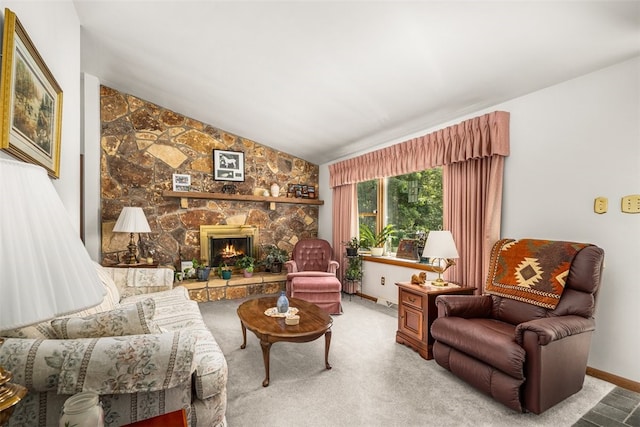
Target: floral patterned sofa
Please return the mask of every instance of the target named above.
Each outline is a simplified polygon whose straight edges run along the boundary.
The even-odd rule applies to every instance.
[[[14,330],[0,332],[5,341],[0,347],[0,365],[13,373],[13,382],[23,384],[30,393],[18,404],[8,426],[57,426],[63,402],[70,396],[81,391],[94,391],[98,393],[104,409],[106,426],[120,426],[184,408],[191,426],[225,426],[227,366],[223,353],[203,320],[196,302],[190,300],[184,287],[173,288],[173,269],[139,269],[105,268],[95,264],[107,292],[101,305],[66,317]]]

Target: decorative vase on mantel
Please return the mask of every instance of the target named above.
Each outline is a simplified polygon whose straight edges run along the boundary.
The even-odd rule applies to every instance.
[[[273,183],[270,188],[271,196],[273,197],[277,197],[279,196],[280,188],[278,184],[277,183]]]

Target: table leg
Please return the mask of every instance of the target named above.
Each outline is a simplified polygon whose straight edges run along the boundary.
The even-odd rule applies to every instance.
[[[242,321],[241,322],[242,331],[243,339],[243,343],[240,348],[243,349],[247,348],[246,347],[246,327]]]
[[[269,385],[270,375],[269,377],[270,369],[269,365],[270,355],[270,351],[271,343],[264,341],[261,340],[261,344],[263,355],[266,376],[262,384],[264,388]]]
[[[326,369],[330,369],[332,368],[328,361],[328,357],[330,346],[332,332],[330,328],[325,334],[325,361]]]

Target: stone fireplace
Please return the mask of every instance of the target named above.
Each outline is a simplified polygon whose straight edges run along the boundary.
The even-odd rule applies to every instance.
[[[257,258],[259,244],[258,239],[258,227],[249,225],[200,225],[201,260],[206,261],[207,266],[216,267],[225,263],[228,266],[234,266],[237,260],[246,255]]]
[[[284,198],[271,209],[270,203],[255,198],[256,194],[262,195],[275,182],[285,189],[291,184],[319,185],[319,166],[251,140],[228,132],[136,97],[101,85],[100,93],[101,144],[100,173],[102,244],[101,251],[102,263],[117,264],[122,253],[127,251],[128,237],[111,231],[124,206],[142,206],[152,231],[144,240],[149,254],[157,265],[169,265],[179,270],[183,261],[201,258],[209,259],[209,237],[201,238],[200,227],[204,224],[243,224],[255,226],[259,232],[253,229],[253,257],[259,259],[264,245],[275,245],[290,252],[298,240],[318,235],[319,206],[308,204],[289,204]],[[216,181],[213,176],[212,149],[240,151],[245,153],[245,181],[233,183],[237,188],[236,194],[248,198],[230,200],[202,198],[190,198],[188,204],[182,204],[181,198],[163,195],[172,188],[173,174],[185,174],[191,177],[190,192],[220,194],[227,181]],[[234,277],[232,297],[242,298],[238,281],[246,279]],[[253,295],[265,290],[263,284],[259,286],[249,285],[246,295]],[[238,227],[237,235],[242,238],[247,235],[247,227]],[[225,298],[225,293],[216,287],[215,298]],[[217,275],[212,274],[212,283]]]

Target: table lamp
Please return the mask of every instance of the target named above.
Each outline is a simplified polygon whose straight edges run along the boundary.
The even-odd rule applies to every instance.
[[[446,286],[449,284],[442,279],[441,275],[450,267],[456,264],[453,259],[459,257],[452,235],[450,231],[429,231],[422,256],[430,259],[430,264],[438,274],[438,278],[430,283],[435,286]]]
[[[138,262],[136,256],[136,250],[137,246],[134,240],[134,233],[148,233],[151,231],[145,215],[141,207],[124,207],[120,214],[118,219],[113,229],[113,232],[126,232],[130,233],[130,241],[127,247],[129,252],[126,257],[125,264],[135,264]]]
[[[79,236],[78,230],[72,225],[67,211],[43,167],[7,159],[0,159],[0,197],[3,201],[0,205],[0,315],[0,330],[9,330],[41,322],[95,306],[102,302],[105,292],[94,265]],[[0,425],[5,424],[15,407],[28,391],[23,386],[11,383],[10,358],[5,361],[5,367],[0,366]]]

